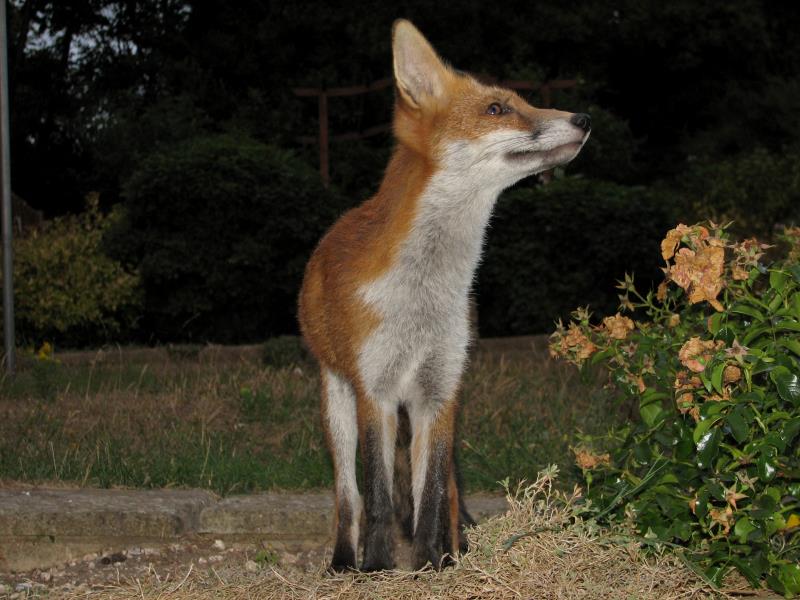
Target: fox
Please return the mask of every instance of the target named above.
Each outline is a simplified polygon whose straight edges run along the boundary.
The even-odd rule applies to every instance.
[[[533,107],[512,90],[485,83],[448,65],[411,21],[399,18],[392,26],[392,50],[395,96],[393,127],[395,145],[377,194],[342,215],[324,235],[308,260],[298,300],[298,316],[302,336],[320,366],[322,421],[334,471],[334,545],[330,571],[356,570],[360,543],[363,539],[361,571],[370,572],[395,568],[393,530],[396,518],[411,543],[413,567],[441,569],[467,550],[464,528],[475,523],[464,506],[456,457],[455,435],[459,389],[471,342],[469,315],[470,293],[492,211],[501,191],[522,179],[574,160],[591,134],[590,115]],[[363,500],[357,482],[357,452],[363,465]]]

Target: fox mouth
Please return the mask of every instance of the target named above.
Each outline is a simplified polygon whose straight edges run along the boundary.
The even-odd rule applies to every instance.
[[[552,164],[554,165],[569,161],[576,155],[583,145],[583,141],[578,141],[559,145],[548,150],[533,150],[529,149],[525,150],[513,151],[506,153],[506,158],[511,161],[516,162],[525,162],[533,158],[540,159],[543,164]]]

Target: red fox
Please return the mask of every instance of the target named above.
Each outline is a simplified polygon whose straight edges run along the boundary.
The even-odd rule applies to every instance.
[[[462,503],[454,457],[454,429],[458,403],[457,396],[469,345],[469,294],[493,206],[501,191],[519,180],[573,160],[590,134],[590,115],[534,108],[509,89],[486,85],[444,64],[422,34],[407,19],[394,22],[392,39],[396,97],[393,128],[397,143],[377,194],[341,217],[321,240],[307,265],[299,301],[299,319],[303,336],[320,365],[323,422],[335,472],[335,542],[331,570],[356,569],[362,512],[364,516],[362,571],[386,570],[394,567],[392,525],[396,510],[411,543],[415,568],[442,568],[458,550],[465,550],[462,528],[472,522]],[[357,487],[356,448],[360,447],[363,468],[364,502]]]

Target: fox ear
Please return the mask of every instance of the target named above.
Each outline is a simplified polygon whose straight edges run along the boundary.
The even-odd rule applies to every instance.
[[[414,108],[419,108],[428,101],[444,97],[446,80],[449,75],[449,71],[426,39],[412,23],[404,19],[399,19],[394,23],[392,39],[394,72],[398,89],[402,98]]]

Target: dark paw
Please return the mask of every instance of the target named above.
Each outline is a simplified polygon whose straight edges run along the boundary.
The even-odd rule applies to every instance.
[[[394,564],[390,561],[384,560],[373,560],[371,561],[366,561],[362,564],[361,571],[364,572],[374,572],[390,570],[394,568]]]
[[[460,554],[466,554],[469,549],[469,542],[463,530],[460,530],[458,536],[458,550]]]
[[[356,562],[355,553],[352,549],[348,548],[345,549],[337,548],[334,553],[331,563],[327,570],[330,573],[339,573],[356,570]]]
[[[415,570],[429,569],[440,570],[454,565],[454,560],[450,554],[442,554],[438,549],[428,548],[421,552],[415,552],[414,565]]]

